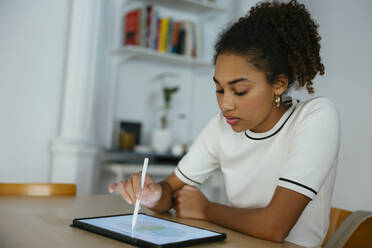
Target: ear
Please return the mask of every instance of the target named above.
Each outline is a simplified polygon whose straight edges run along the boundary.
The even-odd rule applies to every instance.
[[[279,74],[276,78],[273,84],[272,85],[274,95],[279,96],[281,95],[287,90],[288,86],[288,78],[286,74]]]

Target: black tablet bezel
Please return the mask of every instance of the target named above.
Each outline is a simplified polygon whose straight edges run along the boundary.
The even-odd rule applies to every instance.
[[[101,216],[82,218],[77,218],[73,219],[73,222],[71,226],[80,228],[84,230],[99,234],[110,238],[136,246],[146,247],[151,248],[163,248],[184,247],[199,244],[225,240],[226,234],[186,224],[149,215],[145,213],[138,213],[145,215],[155,218],[167,221],[172,222],[191,227],[203,230],[212,231],[210,232],[216,233],[216,236],[186,240],[185,241],[162,244],[151,243],[151,242],[136,238],[131,237],[124,234],[119,234],[119,233],[102,228],[89,224],[81,222],[80,220],[92,219],[109,217],[126,216],[132,214],[123,214],[117,215]]]

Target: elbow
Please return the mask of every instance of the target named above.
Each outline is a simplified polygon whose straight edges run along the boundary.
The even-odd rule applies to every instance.
[[[285,239],[287,236],[288,235],[284,235],[278,232],[273,234],[269,237],[269,240],[275,242],[279,243],[283,243]]]
[[[266,239],[271,241],[279,243],[283,243],[288,235],[289,233],[289,232],[280,228],[272,228],[272,229],[266,232]]]

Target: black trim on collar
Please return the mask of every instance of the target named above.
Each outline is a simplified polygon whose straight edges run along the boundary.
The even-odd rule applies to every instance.
[[[283,178],[280,178],[278,179],[284,181],[295,184],[304,188],[312,192],[316,195],[317,195],[317,192],[313,189],[307,186],[297,182],[287,179]]]
[[[277,134],[283,127],[289,119],[294,112],[296,108],[296,106],[295,106],[290,114],[283,124],[280,127],[280,128],[270,135],[265,137],[257,138],[249,136],[246,132],[246,131],[244,132],[246,137],[253,140],[261,140],[269,138]]]
[[[202,184],[200,183],[195,181],[186,176],[179,168],[180,167],[176,167],[176,168],[184,177],[193,182],[197,184]]]

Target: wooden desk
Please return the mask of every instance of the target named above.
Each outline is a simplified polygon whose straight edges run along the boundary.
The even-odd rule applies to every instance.
[[[61,247],[87,247],[91,248],[98,247],[133,247],[133,246],[92,233],[76,228],[70,227],[73,218],[106,215],[130,213],[133,208],[127,204],[117,195],[92,195],[90,196],[64,197],[36,198],[24,197],[0,197],[0,246],[3,248],[14,247],[18,248],[27,247],[52,247],[56,248]],[[169,214],[152,214],[163,218],[175,220],[179,222],[226,233],[227,237],[225,241],[201,245],[193,247],[269,247],[300,247],[289,243],[280,244],[258,239],[203,221],[188,219],[182,219],[173,217]],[[149,214],[153,213],[147,209],[143,211]]]

